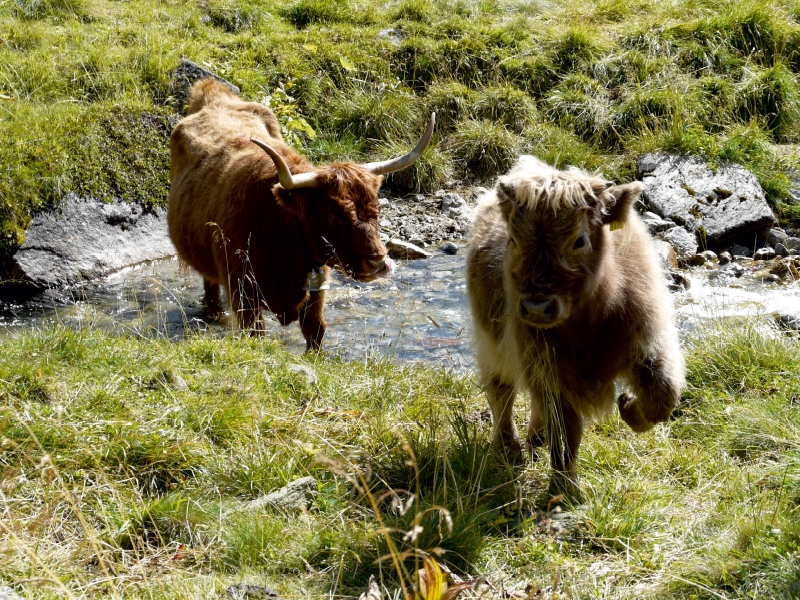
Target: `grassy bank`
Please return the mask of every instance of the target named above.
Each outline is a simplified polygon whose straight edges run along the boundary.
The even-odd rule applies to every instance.
[[[278,112],[287,135],[315,160],[382,158],[405,150],[422,129],[429,110],[440,114],[436,143],[412,171],[388,180],[394,191],[433,190],[448,177],[492,177],[525,150],[552,162],[601,169],[613,179],[631,178],[639,155],[659,149],[700,153],[713,161],[738,160],[756,172],[772,203],[785,220],[800,219],[800,208],[789,203],[789,183],[783,168],[798,163],[794,152],[775,153],[772,143],[795,142],[800,121],[800,26],[795,1],[672,0],[660,3],[588,1],[491,0],[364,2],[353,0],[213,0],[189,3],[172,0],[5,0],[0,3],[0,124],[6,142],[0,146],[0,252],[12,252],[21,242],[32,213],[69,191],[104,198],[115,196],[148,204],[164,204],[168,187],[168,138],[172,115],[181,112],[169,76],[183,55],[239,85],[245,98],[267,102]]]
[[[435,369],[382,363],[344,363],[333,358],[295,356],[262,339],[197,337],[174,343],[57,327],[4,337],[0,344],[0,585],[12,585],[24,597],[219,597],[234,582],[266,586],[290,598],[357,597],[373,573],[391,590],[399,581],[392,561],[375,562],[394,548],[442,548],[441,562],[464,577],[483,575],[495,586],[484,598],[530,587],[534,598],[798,598],[800,592],[800,348],[796,339],[767,337],[746,326],[707,334],[688,349],[689,384],[676,419],[646,435],[633,435],[616,416],[591,428],[585,437],[580,464],[588,500],[557,525],[532,515],[546,502],[547,461],[514,472],[488,455],[490,427],[481,414],[486,400],[471,377]],[[244,510],[243,503],[308,474],[317,478],[317,494],[306,511]]]

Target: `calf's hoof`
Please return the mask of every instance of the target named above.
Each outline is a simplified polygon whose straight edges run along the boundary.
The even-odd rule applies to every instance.
[[[651,429],[655,424],[646,418],[642,413],[641,403],[635,395],[626,392],[620,395],[617,401],[621,418],[635,433],[642,433]]]

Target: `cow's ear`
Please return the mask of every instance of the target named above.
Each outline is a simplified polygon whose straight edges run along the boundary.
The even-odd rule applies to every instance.
[[[280,184],[276,184],[272,189],[272,192],[279,206],[293,213],[297,213],[298,209],[295,194],[283,188]]]
[[[639,198],[643,190],[643,183],[636,181],[628,184],[611,187],[605,192],[610,195],[611,201],[607,202],[603,217],[603,223],[611,225],[612,230],[623,227],[634,204]]]

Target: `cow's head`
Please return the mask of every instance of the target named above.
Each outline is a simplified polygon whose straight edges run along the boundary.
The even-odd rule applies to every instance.
[[[617,186],[612,183],[579,171],[558,171],[531,157],[523,157],[518,166],[507,175],[500,178],[496,188],[501,210],[508,227],[506,262],[507,277],[517,296],[518,316],[533,327],[546,328],[557,326],[568,318],[573,307],[593,286],[602,263],[608,235],[613,235],[612,231],[625,226],[633,204],[642,192],[642,184],[638,182]]]
[[[362,164],[338,163],[316,168],[310,172],[293,175],[280,154],[268,145],[257,140],[252,140],[270,155],[277,169],[280,183],[274,186],[273,195],[282,206],[298,215],[313,257],[318,262],[338,267],[359,281],[369,281],[390,272],[394,266],[379,236],[378,223],[379,210],[378,193],[384,174],[407,168],[422,154],[431,139],[436,115],[432,114],[424,135],[412,152],[407,155],[386,161]]]

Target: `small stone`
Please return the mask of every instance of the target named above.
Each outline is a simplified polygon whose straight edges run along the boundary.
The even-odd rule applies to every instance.
[[[720,253],[718,258],[719,260],[719,264],[721,265],[725,265],[733,261],[732,255],[728,252],[726,251],[722,251],[724,252]]]
[[[674,292],[688,290],[691,286],[691,280],[685,273],[675,270],[671,270],[667,272],[667,283],[670,290]]]
[[[386,198],[379,198],[378,202],[380,207],[382,207],[389,204],[389,200]]]
[[[740,264],[736,263],[731,263],[728,265],[726,265],[726,270],[732,273],[735,277],[739,278],[744,274],[745,270]]]
[[[425,195],[421,194],[416,194],[415,196],[415,200],[419,202],[421,202],[425,200]]]
[[[291,364],[287,367],[290,371],[301,376],[306,380],[309,385],[315,385],[318,381],[318,377],[315,371],[310,367],[306,365],[296,364]]]
[[[782,229],[778,228],[770,228],[765,231],[763,237],[760,233],[759,237],[764,239],[763,240],[770,246],[775,248],[776,244],[782,243],[787,239],[788,235]]]
[[[235,584],[227,587],[225,594],[229,600],[252,600],[275,599],[281,598],[277,592],[265,587],[251,584]]]
[[[389,235],[383,232],[379,232],[379,237],[382,243],[385,244],[390,240]]]
[[[757,250],[754,255],[754,260],[759,261],[771,260],[775,258],[777,252],[772,248],[766,247]]]
[[[421,248],[413,244],[397,239],[390,239],[386,244],[389,255],[393,258],[408,259],[417,259],[428,258],[432,255]]]
[[[800,316],[791,314],[779,314],[775,316],[778,325],[785,330],[795,332],[800,331]]]
[[[697,241],[695,236],[682,227],[673,227],[664,233],[663,239],[671,244],[675,250],[679,263],[688,263],[694,257],[697,252]]]
[[[388,228],[392,227],[392,223],[388,219],[384,219],[380,221],[379,222],[379,226],[382,228]]]
[[[245,503],[243,507],[246,510],[256,510],[266,508],[277,508],[285,510],[300,510],[307,509],[310,503],[317,491],[317,482],[314,477],[308,476],[294,481],[290,483],[285,487],[281,488],[262,497]]]
[[[21,596],[16,593],[13,589],[7,586],[0,586],[0,600],[23,600]]]
[[[704,266],[708,264],[712,264],[717,261],[717,255],[712,251],[708,250],[699,253],[694,257],[690,260],[689,264],[693,266]]]
[[[753,254],[750,249],[744,246],[738,244],[734,244],[730,249],[730,253],[734,256],[742,256],[749,257]]]
[[[428,245],[427,242],[420,238],[413,238],[408,240],[410,244],[412,244],[421,248],[427,248]]]
[[[175,389],[182,391],[188,390],[188,386],[184,379],[178,375],[173,375],[172,382]]]
[[[786,257],[790,255],[790,251],[781,243],[779,243],[775,245],[775,251],[776,255],[782,257]]]
[[[446,254],[453,255],[457,254],[459,250],[458,246],[452,242],[446,242],[440,246],[439,249]]]
[[[658,257],[662,266],[666,270],[677,269],[679,266],[676,253],[672,245],[665,241],[661,240],[654,240],[653,243]]]
[[[794,250],[800,248],[800,238],[794,237],[788,237],[784,240],[783,244],[789,251]]]
[[[399,29],[390,28],[378,31],[378,37],[386,40],[390,42],[393,46],[397,47],[401,46],[403,37],[401,32]]]

